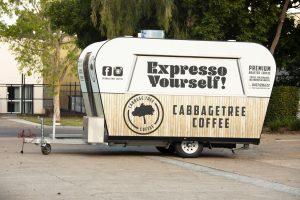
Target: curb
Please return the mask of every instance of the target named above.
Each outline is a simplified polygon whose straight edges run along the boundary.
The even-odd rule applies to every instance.
[[[5,118],[8,120],[13,121],[19,123],[21,123],[34,126],[39,127],[42,125],[40,124],[28,121],[22,119],[14,118],[16,119],[10,118]],[[56,125],[56,128],[65,128],[78,129],[82,129],[82,126],[64,126]],[[46,125],[44,125],[44,128],[52,128],[52,126]]]

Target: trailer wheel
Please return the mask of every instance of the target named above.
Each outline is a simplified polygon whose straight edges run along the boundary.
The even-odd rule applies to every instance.
[[[41,149],[42,153],[45,155],[47,155],[51,153],[51,145],[49,144],[42,144]]]
[[[183,141],[175,144],[175,149],[178,155],[182,157],[192,158],[197,157],[200,155],[203,149],[203,144],[198,142],[199,141]]]
[[[170,144],[168,148],[164,147],[161,147],[157,146],[156,148],[159,152],[167,154],[174,153],[175,152],[175,148],[173,144]]]

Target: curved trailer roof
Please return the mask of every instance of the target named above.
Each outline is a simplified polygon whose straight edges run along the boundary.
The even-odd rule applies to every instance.
[[[237,96],[270,97],[276,71],[276,67],[274,59],[269,50],[259,44],[242,42],[227,42],[205,41],[181,40],[155,39],[135,38],[118,38],[99,43],[93,50],[97,52],[95,60],[96,72],[101,93],[132,93],[139,94],[144,93],[178,95],[196,95],[219,96]]]

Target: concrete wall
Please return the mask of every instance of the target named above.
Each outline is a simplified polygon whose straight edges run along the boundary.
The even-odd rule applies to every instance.
[[[13,84],[22,84],[22,74],[18,69],[18,64],[13,54],[9,49],[9,44],[1,42],[0,43],[0,86],[1,84],[0,91],[0,113],[7,113],[7,100],[4,99],[7,97],[7,89],[4,85]],[[28,84],[43,84],[43,79],[41,78],[37,75],[33,75],[29,77],[25,76],[25,83]],[[42,100],[34,100],[34,114],[40,114],[44,113],[43,104]],[[33,99],[42,99],[43,97],[43,88],[41,87],[34,87],[34,95]]]
[[[3,99],[5,99],[6,98],[6,94],[7,90],[5,87],[0,87],[0,113],[6,113],[7,111],[7,101]],[[1,64],[0,66],[1,68]]]

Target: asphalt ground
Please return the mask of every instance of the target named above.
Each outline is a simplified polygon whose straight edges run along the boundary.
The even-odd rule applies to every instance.
[[[0,137],[16,137],[21,133],[24,131],[24,134],[28,135],[32,134],[37,136],[38,138],[41,134],[41,125],[39,124],[33,123],[19,119],[13,116],[6,115],[4,116],[0,116]],[[82,127],[59,126],[58,126],[56,126],[56,133],[59,134],[82,134],[83,130]],[[52,126],[44,126],[44,130],[45,136],[49,136],[52,132]]]
[[[22,139],[17,137],[18,133],[24,129],[31,130],[31,133],[39,134],[39,126],[21,123],[16,119],[0,118],[0,200],[53,199],[178,199],[283,199],[300,199],[300,133],[286,134],[262,134],[261,145],[253,146],[248,150],[237,150],[234,155],[229,149],[204,149],[202,156],[194,159],[180,158],[175,155],[162,155],[153,147],[109,147],[102,145],[52,145],[52,153],[46,156],[42,154],[38,145],[26,144],[24,148],[24,154],[20,154]],[[65,127],[57,128],[57,133],[80,133],[81,128]],[[51,133],[51,126],[44,131]]]

